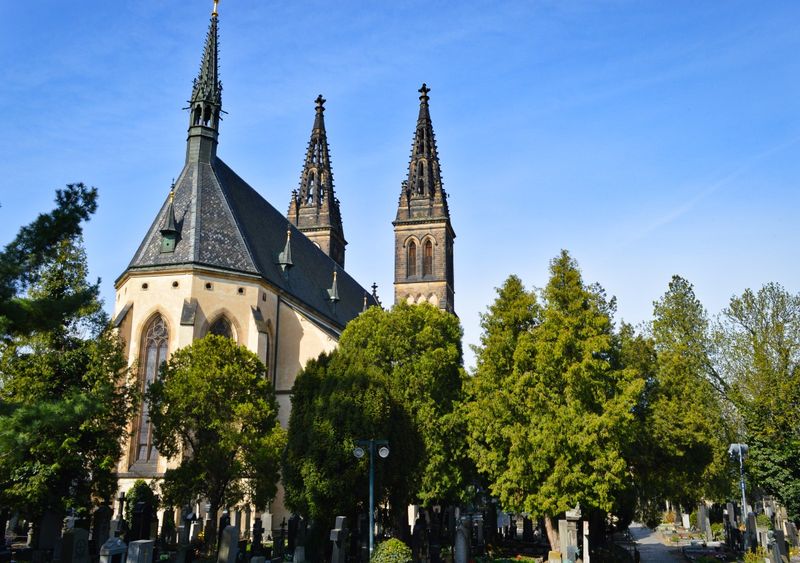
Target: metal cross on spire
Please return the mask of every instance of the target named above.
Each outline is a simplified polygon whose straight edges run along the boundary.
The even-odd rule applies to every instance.
[[[219,0],[214,0],[213,7],[212,16],[217,16],[218,14],[218,6]]]

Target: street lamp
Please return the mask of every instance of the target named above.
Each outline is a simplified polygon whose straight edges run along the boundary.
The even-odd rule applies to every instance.
[[[368,446],[370,464],[369,465],[369,555],[372,556],[374,544],[374,455],[376,446],[380,446],[377,452],[380,457],[384,459],[388,457],[390,452],[388,445],[388,440],[382,439],[379,440],[373,439],[367,440],[356,440],[357,447],[354,448],[353,453],[357,459],[363,458],[366,452],[364,448]]]
[[[749,450],[747,444],[735,443],[730,445],[728,451],[729,455],[734,456],[738,455],[740,466],[740,481],[742,505],[742,520],[746,521],[746,512],[745,483],[743,464],[743,460]]]

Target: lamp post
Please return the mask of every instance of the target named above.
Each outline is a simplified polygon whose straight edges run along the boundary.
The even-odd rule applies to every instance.
[[[353,451],[354,457],[361,459],[365,454],[365,447],[369,448],[369,532],[369,555],[372,556],[374,545],[374,457],[376,445],[380,447],[377,452],[381,458],[387,458],[390,452],[388,445],[388,440],[382,439],[371,439],[367,440],[356,440],[357,447]]]
[[[742,518],[744,522],[746,519],[746,515],[745,513],[746,509],[745,486],[745,482],[743,466],[743,460],[749,450],[747,444],[735,443],[729,446],[728,454],[732,456],[738,455],[740,466],[740,483],[741,489],[742,511]]]

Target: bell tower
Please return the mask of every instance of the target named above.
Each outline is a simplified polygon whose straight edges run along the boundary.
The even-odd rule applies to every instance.
[[[440,166],[429,108],[429,88],[424,83],[420,89],[420,108],[412,148],[407,179],[402,182],[397,214],[393,223],[395,235],[395,303],[404,300],[414,303],[427,302],[454,314],[453,245],[455,234],[451,224],[446,193],[442,184]]]
[[[330,157],[324,118],[325,100],[320,94],[315,101],[316,107],[315,118],[301,176],[299,188],[292,191],[287,219],[335,261],[340,267],[344,267],[346,242],[344,235],[339,202],[335,195],[334,190]]]

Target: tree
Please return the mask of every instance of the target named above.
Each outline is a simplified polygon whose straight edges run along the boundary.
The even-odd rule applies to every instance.
[[[718,386],[719,379],[711,363],[713,349],[706,312],[689,282],[678,276],[673,276],[666,294],[654,304],[654,315],[649,336],[633,336],[631,327],[625,327],[622,332],[624,364],[634,367],[645,376],[646,386],[642,401],[636,411],[639,427],[629,455],[634,472],[640,508],[652,518],[653,509],[670,500],[686,507],[694,505],[702,498],[714,498],[727,492],[728,479],[726,453],[729,438],[726,434]]]
[[[463,444],[465,429],[457,410],[462,398],[461,331],[457,317],[428,305],[410,305],[400,302],[388,312],[374,306],[349,323],[342,334],[336,350],[307,365],[297,378],[293,390],[288,446],[284,466],[287,506],[305,516],[317,519],[329,518],[337,511],[353,515],[359,497],[366,497],[368,459],[357,462],[352,455],[354,443],[358,439],[386,438],[390,441],[391,457],[377,462],[378,488],[375,501],[387,500],[394,507],[396,524],[401,525],[409,503],[431,504],[456,500],[469,483],[470,473]],[[353,488],[343,489],[343,482],[353,483]]]
[[[146,394],[153,428],[154,442],[159,452],[169,458],[181,457],[179,467],[165,471],[162,488],[166,502],[177,505],[204,498],[208,500],[211,514],[216,515],[221,508],[236,504],[247,496],[256,507],[264,508],[275,495],[279,472],[280,455],[285,443],[285,434],[277,419],[277,402],[263,364],[256,355],[225,337],[209,335],[175,352],[162,368],[161,377],[150,386]],[[216,540],[216,520],[212,518],[205,537],[208,543]]]
[[[29,335],[21,334],[22,324],[9,317],[6,326],[11,328],[0,352],[0,503],[13,507],[36,522],[47,510],[62,514],[71,507],[86,515],[95,499],[110,502],[116,489],[115,469],[133,406],[135,394],[127,379],[128,372],[121,342],[106,329],[107,320],[96,297],[97,286],[86,282],[86,260],[78,234],[59,242],[31,261],[37,270],[25,272],[24,278],[30,282],[26,296],[14,298],[10,310],[32,304],[71,303],[70,307],[59,309],[56,322],[37,323],[36,330]]]
[[[36,284],[56,258],[60,243],[78,240],[82,232],[82,222],[87,221],[97,208],[97,190],[80,184],[70,184],[65,189],[56,191],[56,208],[49,213],[42,214],[32,223],[21,228],[15,239],[0,252],[0,339],[29,334],[37,330],[44,331],[58,328],[78,310],[97,299],[97,286],[85,286],[82,291],[77,291],[61,296],[42,294],[35,296],[25,294],[27,289]]]
[[[629,476],[625,450],[631,439],[633,412],[643,389],[643,382],[632,369],[621,369],[613,326],[614,300],[609,301],[599,286],[586,287],[576,264],[565,250],[550,265],[551,278],[543,291],[540,321],[533,321],[519,309],[515,316],[524,320],[513,351],[513,375],[496,394],[499,407],[485,416],[504,416],[502,410],[508,409],[515,417],[504,424],[499,445],[490,440],[473,448],[478,469],[488,475],[491,490],[505,508],[543,517],[551,545],[559,544],[551,518],[579,504],[585,509],[611,511],[619,493],[628,487]],[[491,357],[491,346],[479,347],[479,366]],[[485,332],[483,341],[492,342],[492,334]],[[503,302],[495,302],[495,310],[505,309]],[[484,321],[484,326],[492,326],[490,317]],[[518,300],[528,305],[530,298]]]
[[[800,518],[800,432],[797,425],[800,413],[800,295],[793,295],[777,284],[771,283],[764,286],[757,292],[748,289],[740,296],[733,297],[721,317],[716,333],[720,349],[718,359],[720,370],[730,385],[729,397],[736,407],[739,418],[741,436],[750,447],[750,456],[746,467],[752,481],[783,502],[792,518]]]

